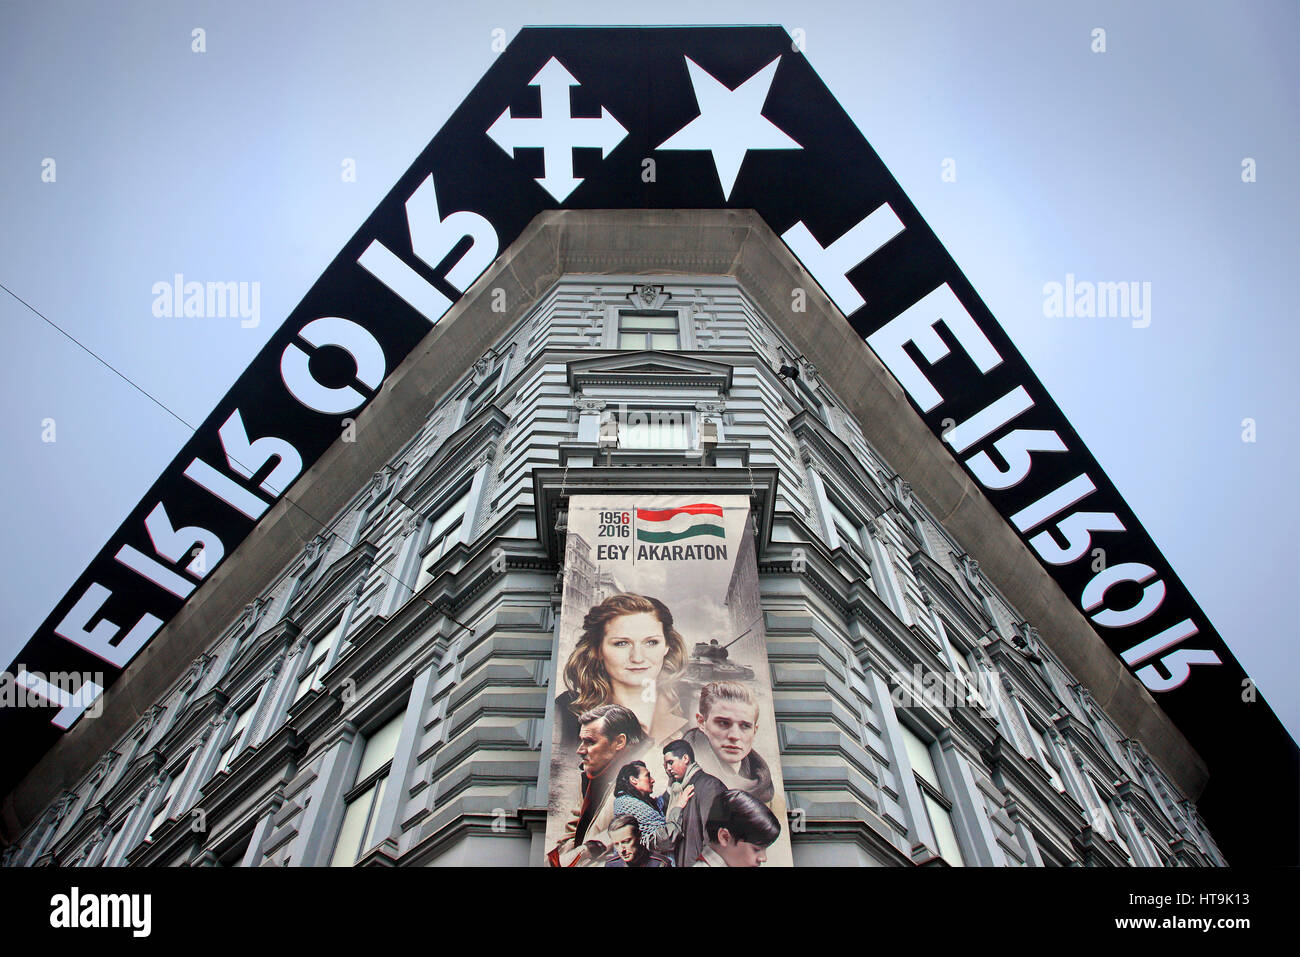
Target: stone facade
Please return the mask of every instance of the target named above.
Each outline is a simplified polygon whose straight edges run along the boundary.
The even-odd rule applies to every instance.
[[[211,643],[78,783],[57,795],[3,856],[10,865],[540,865],[548,780],[565,502],[569,494],[617,486],[750,493],[758,532],[757,564],[796,865],[1219,865],[1225,863],[1194,807],[1144,742],[1122,732],[1039,632],[980,569],[980,542],[957,542],[870,439],[872,429],[802,354],[812,351],[732,277],[687,272],[652,275],[567,273],[548,287],[415,421],[358,421],[358,428],[404,429],[401,446],[334,516],[296,515],[303,547],[232,620],[215,622]],[[646,349],[627,313],[675,318],[675,348]],[[572,569],[572,585],[602,596],[619,588],[590,569]],[[601,422],[618,421],[620,447],[600,448]],[[782,364],[799,367],[798,379],[777,376]]]

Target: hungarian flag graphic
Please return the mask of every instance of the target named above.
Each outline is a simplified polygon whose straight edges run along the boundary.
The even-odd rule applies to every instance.
[[[702,503],[675,508],[663,509],[636,509],[638,525],[636,534],[638,541],[653,543],[666,543],[699,536],[711,536],[726,538],[722,522],[723,512],[720,506]]]

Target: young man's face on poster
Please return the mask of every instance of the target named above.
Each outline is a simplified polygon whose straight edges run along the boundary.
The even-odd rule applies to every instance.
[[[691,762],[685,754],[677,755],[667,751],[664,755],[664,766],[670,780],[676,782],[682,781],[685,773]]]
[[[703,731],[719,758],[734,767],[752,751],[757,730],[757,709],[743,702],[729,701],[719,701],[713,703],[708,717],[697,713],[696,718],[699,728]]]

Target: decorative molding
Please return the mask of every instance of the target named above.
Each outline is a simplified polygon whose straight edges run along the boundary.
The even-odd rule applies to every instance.
[[[258,596],[245,606],[238,623],[239,629],[254,627],[266,610],[270,602],[270,598]]]
[[[266,681],[274,679],[281,669],[284,663],[290,655],[282,651],[268,666],[259,677],[258,681]]]
[[[394,465],[386,464],[376,472],[372,476],[368,493],[368,497],[371,504],[378,502],[389,488],[398,473],[398,469]]]
[[[853,450],[819,418],[805,409],[790,417],[789,428],[802,447],[810,450],[822,467],[814,469],[824,476],[832,476],[845,495],[852,496],[864,503],[867,518],[878,516],[889,508],[882,489],[862,469]]]
[[[665,386],[710,391],[720,396],[726,395],[732,387],[734,366],[693,355],[640,350],[618,352],[575,359],[567,364],[568,383],[578,399],[585,388],[594,386],[636,388],[651,386]]]
[[[304,550],[305,561],[309,567],[321,558],[328,549],[333,533],[319,533],[311,539]]]
[[[672,297],[671,293],[667,293],[663,285],[644,284],[633,286],[633,291],[625,296],[637,310],[660,310],[666,301]]]

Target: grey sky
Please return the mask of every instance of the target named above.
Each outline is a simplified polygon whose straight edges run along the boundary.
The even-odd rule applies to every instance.
[[[1294,171],[1299,120],[1296,4],[1090,3],[1077,8],[1024,2],[579,4],[527,2],[469,8],[435,3],[6,4],[0,11],[0,223],[0,280],[191,423],[201,422],[347,239],[492,62],[492,29],[511,37],[525,23],[776,23],[805,30],[807,57],[920,209],[1293,734],[1300,736],[1297,531],[1296,326],[1291,289],[1300,206]],[[0,292],[9,374],[3,382],[8,547],[0,590],[0,656],[6,665],[188,437],[184,427]],[[261,326],[241,329],[238,320],[155,318],[151,286],[179,272],[189,279],[261,282]],[[1045,318],[1042,286],[1070,274],[1080,280],[1151,282],[1151,326],[1136,329],[1128,319]],[[207,53],[190,52],[192,28],[206,29]],[[1242,183],[1242,158],[1257,160],[1258,182]],[[1106,53],[1090,51],[1092,28],[1106,29]],[[57,161],[57,182],[41,182],[43,158]],[[341,181],[343,159],[356,159],[357,182]],[[1242,419],[1256,420],[1257,442],[1242,442]],[[57,442],[40,441],[45,418],[57,421]],[[955,160],[956,182],[941,179],[944,159]]]

